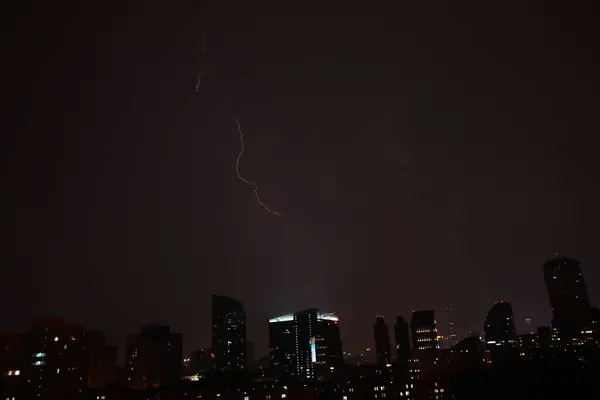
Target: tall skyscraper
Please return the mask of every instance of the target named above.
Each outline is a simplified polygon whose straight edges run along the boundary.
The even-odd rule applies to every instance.
[[[418,350],[432,350],[439,349],[439,346],[437,338],[437,328],[434,311],[432,310],[426,310],[422,311],[413,311],[411,322],[411,329],[413,344],[413,349]]]
[[[340,317],[335,313],[322,313],[313,308],[299,312],[269,319],[270,360],[272,370],[279,376],[287,376],[310,380],[318,378],[343,362],[342,353],[342,347],[338,322]]]
[[[236,300],[226,296],[212,295],[212,351],[214,355],[213,364],[214,370],[220,372],[240,372],[245,368],[246,362],[246,319],[245,310],[242,304]]]
[[[590,304],[587,291],[579,262],[573,259],[560,257],[554,259],[546,262],[543,267],[546,286],[552,309],[553,317],[552,325],[561,331],[573,333],[578,333],[583,327],[589,323]]]
[[[394,327],[395,340],[396,344],[396,348],[397,360],[398,364],[403,366],[407,365],[410,357],[411,352],[409,332],[409,326],[407,321],[405,321],[403,317],[397,315],[397,321]]]
[[[449,347],[454,347],[457,343],[457,336],[453,318],[452,315],[452,303],[450,300],[446,309],[445,312],[447,320],[448,328],[448,335],[447,340]]]
[[[378,365],[385,365],[390,363],[390,344],[388,327],[385,323],[383,315],[377,315],[375,324],[373,326],[376,351],[376,361]]]
[[[131,388],[141,390],[173,384],[181,380],[183,367],[182,334],[171,332],[169,326],[158,324],[151,324],[141,328],[141,333],[129,335],[127,339],[125,361],[126,385]]]
[[[512,346],[516,345],[517,337],[514,321],[513,309],[510,303],[506,301],[499,301],[494,304],[487,315],[484,326],[484,337],[487,345],[491,348],[495,348],[499,346]]]

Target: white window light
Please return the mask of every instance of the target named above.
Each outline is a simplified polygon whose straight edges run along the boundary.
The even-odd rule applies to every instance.
[[[282,395],[281,393],[281,397],[282,399],[287,398],[287,396],[284,392]]]

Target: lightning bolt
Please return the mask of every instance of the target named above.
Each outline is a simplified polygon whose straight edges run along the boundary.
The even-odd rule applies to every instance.
[[[240,137],[240,143],[241,147],[240,151],[237,156],[236,161],[236,171],[238,179],[246,184],[251,186],[253,190],[256,199],[259,205],[268,212],[281,218],[281,214],[269,208],[266,204],[261,201],[258,189],[258,186],[256,182],[246,179],[240,172],[240,160],[242,156],[245,151],[244,138],[243,130],[240,123],[238,119],[232,116],[232,118],[235,122],[237,126]]]
[[[240,137],[240,142],[241,148],[236,158],[236,171],[238,179],[245,183],[247,185],[251,186],[258,204],[266,211],[276,216],[281,217],[281,214],[271,209],[261,200],[258,189],[258,184],[245,178],[240,172],[240,161],[242,156],[245,151],[244,136],[242,127],[238,119],[233,116],[231,117],[235,121]],[[203,45],[201,50],[200,59],[202,61],[204,60],[207,49],[207,35],[205,35],[203,39]],[[196,92],[200,92],[201,78],[209,73],[206,71],[200,71],[197,77],[196,87]]]

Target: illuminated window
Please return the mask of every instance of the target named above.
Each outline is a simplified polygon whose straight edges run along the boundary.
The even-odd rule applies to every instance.
[[[281,395],[282,400],[283,399],[287,397],[288,396],[284,393],[282,394]]]
[[[249,398],[250,397],[246,396],[245,395],[244,400],[249,400]]]

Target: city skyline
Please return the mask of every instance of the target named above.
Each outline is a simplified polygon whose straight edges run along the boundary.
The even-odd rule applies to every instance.
[[[376,5],[350,0],[339,7],[329,3],[314,7],[266,0],[255,6],[219,1],[145,2],[141,8],[110,1],[99,3],[27,3],[14,9],[16,23],[7,25],[9,44],[4,57],[8,66],[3,151],[3,190],[0,199],[0,234],[7,249],[1,253],[0,301],[6,306],[0,330],[24,331],[36,315],[58,315],[106,333],[107,341],[122,348],[126,336],[149,322],[162,322],[185,334],[185,352],[211,344],[211,293],[237,298],[247,310],[247,337],[258,357],[268,350],[268,318],[312,307],[339,312],[344,349],[351,351],[373,346],[372,319],[381,312],[390,328],[398,315],[410,321],[412,310],[435,310],[438,331],[445,331],[444,310],[450,300],[458,340],[471,331],[483,333],[482,321],[495,301],[511,301],[517,332],[525,331],[524,318],[531,318],[531,327],[550,324],[552,317],[542,267],[557,252],[580,261],[592,306],[600,304],[600,261],[596,230],[600,223],[600,163],[596,131],[600,70],[596,14],[571,3],[527,7],[521,2],[458,4],[428,4],[413,0]],[[244,177],[260,186],[260,199],[282,216],[271,215],[257,204],[254,188],[237,178],[236,159]],[[236,119],[243,130],[244,155],[240,158],[240,135]]]

